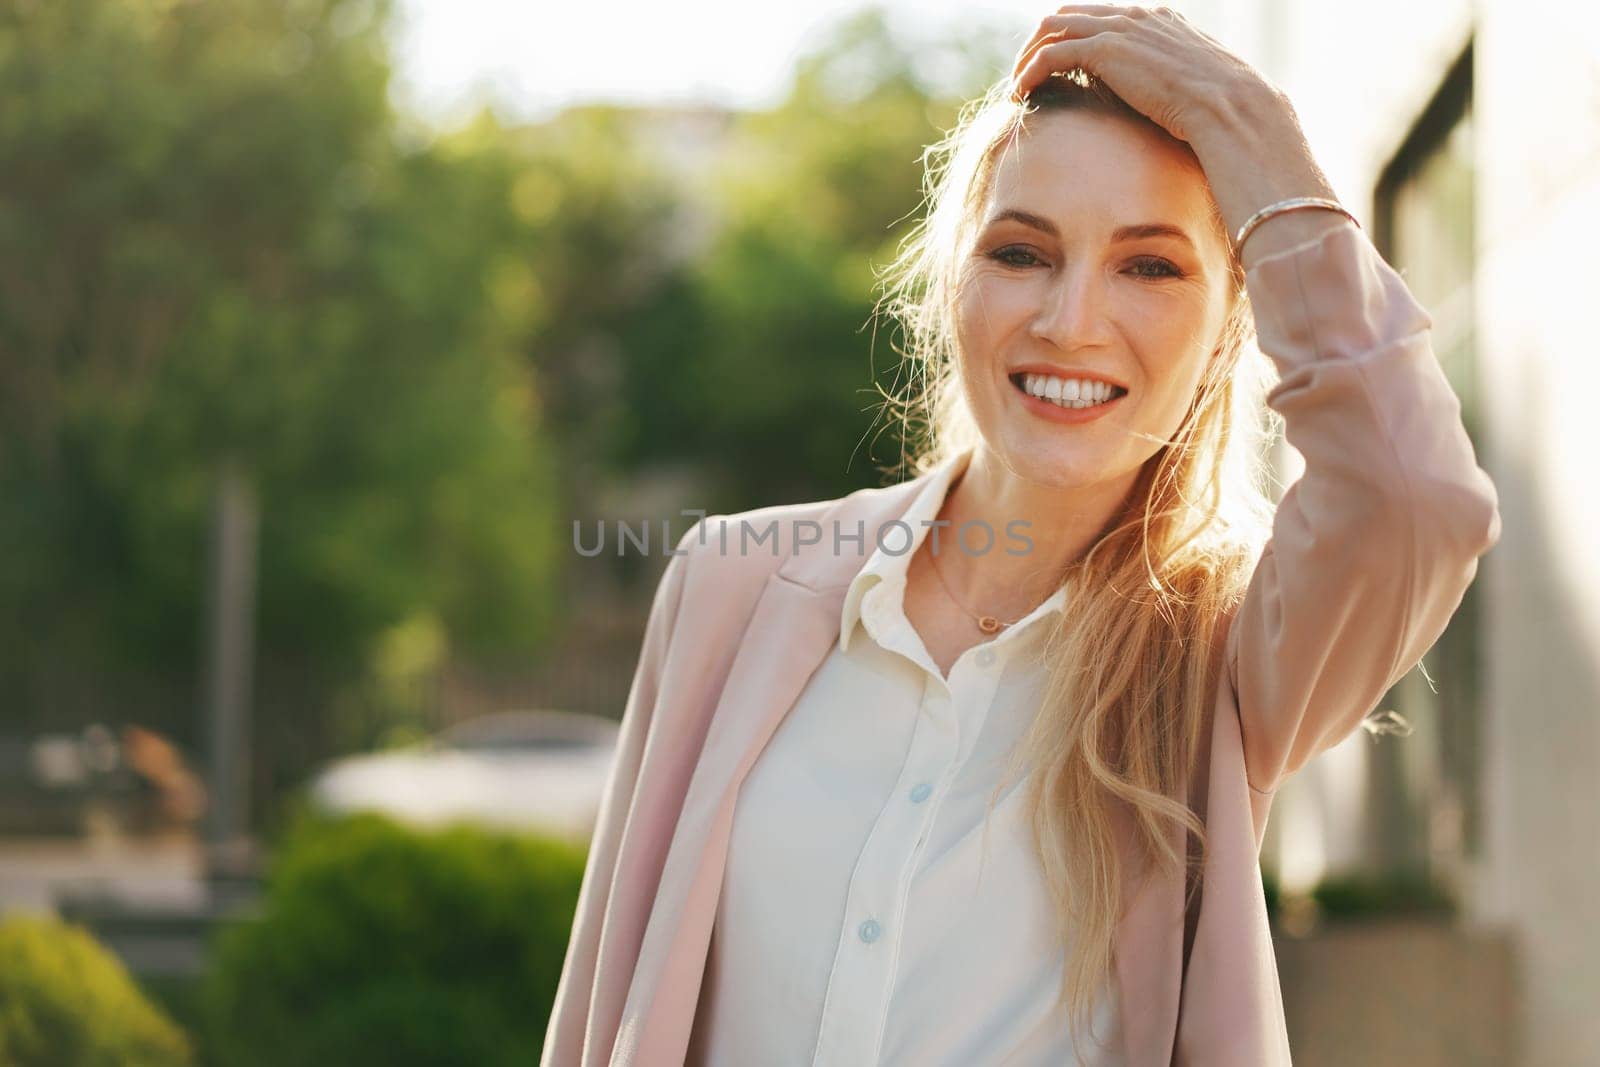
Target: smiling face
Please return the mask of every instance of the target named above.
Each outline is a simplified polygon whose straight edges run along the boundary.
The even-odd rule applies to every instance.
[[[1228,313],[1230,253],[1211,219],[1211,200],[1202,169],[1183,145],[1157,132],[1115,117],[1065,110],[1034,112],[1014,141],[1000,150],[972,242],[964,249],[956,308],[959,381],[984,443],[1001,465],[1031,482],[1062,489],[1126,481],[1176,432],[1195,395]],[[1028,395],[1027,388],[1093,400],[1102,390],[1081,390],[1066,380],[1101,379],[1127,389],[1104,405],[1075,409]]]

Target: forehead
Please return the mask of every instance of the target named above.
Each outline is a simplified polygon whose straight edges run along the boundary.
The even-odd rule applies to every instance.
[[[985,218],[998,208],[1020,207],[1054,220],[1063,232],[1108,230],[1121,225],[1158,219],[1184,225],[1198,236],[1206,231],[1212,207],[1204,173],[1186,146],[1163,134],[1123,119],[1088,112],[1052,111],[1028,115],[1027,125],[996,150],[995,166],[987,197]]]

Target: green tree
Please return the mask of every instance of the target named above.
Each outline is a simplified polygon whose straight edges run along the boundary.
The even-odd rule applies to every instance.
[[[727,510],[837,494],[882,482],[882,470],[900,459],[894,430],[875,418],[882,390],[898,390],[903,373],[886,323],[872,321],[876,268],[889,261],[921,203],[921,150],[955,119],[958,101],[1003,69],[1004,44],[994,33],[914,45],[895,35],[883,10],[871,7],[839,23],[815,50],[801,58],[786,99],[774,110],[736,115],[709,180],[691,194],[717,224],[708,248],[670,277],[617,328],[628,361],[623,395],[635,432],[611,434],[615,462],[623,467],[666,456],[691,460],[713,471],[726,497],[707,506]]]
[[[17,609],[0,615],[0,677],[12,714],[35,723],[101,710],[132,694],[106,680],[95,694],[104,705],[78,712],[61,699],[62,675],[169,678],[143,718],[182,737],[192,736],[207,514],[216,461],[233,456],[254,473],[262,503],[258,634],[267,762],[289,778],[327,749],[329,693],[360,684],[385,633],[429,619],[457,650],[487,654],[534,647],[550,625],[559,552],[554,477],[539,420],[538,386],[524,357],[527,315],[498,296],[506,263],[523,255],[512,194],[516,168],[501,145],[463,134],[407,148],[388,102],[387,4],[345,0],[55,0],[5,6],[0,19],[0,598]]]

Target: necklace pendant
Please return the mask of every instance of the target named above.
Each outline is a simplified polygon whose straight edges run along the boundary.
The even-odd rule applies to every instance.
[[[997,632],[1001,629],[1001,624],[1000,620],[992,616],[985,615],[978,618],[978,626],[981,631],[988,634],[992,634]]]

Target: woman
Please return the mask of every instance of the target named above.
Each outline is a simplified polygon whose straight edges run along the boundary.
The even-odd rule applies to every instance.
[[[1256,858],[1274,790],[1311,757],[1348,736],[1438,637],[1501,528],[1495,489],[1477,462],[1430,344],[1430,318],[1332,195],[1285,98],[1238,58],[1169,10],[1073,4],[1042,20],[1012,72],[934,152],[929,211],[893,271],[892,302],[924,371],[928,439],[908,481],[835,499],[704,520],[681,541],[658,590],[585,876],[543,1064],[1289,1064],[1289,1049]],[[1253,461],[1263,399],[1307,463],[1265,526]],[[1270,388],[1243,347],[1250,319],[1279,379]]]

